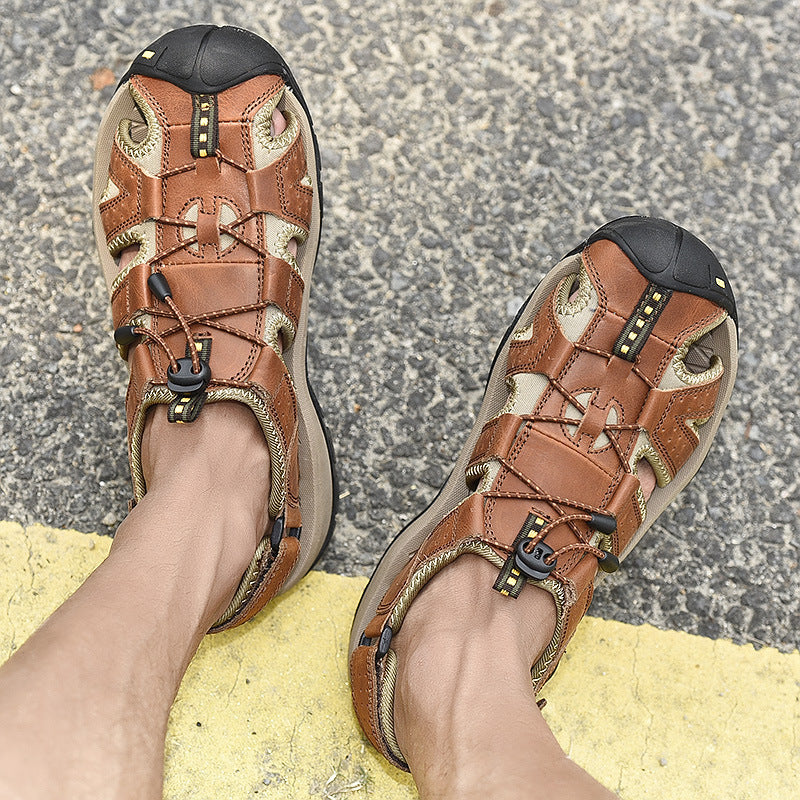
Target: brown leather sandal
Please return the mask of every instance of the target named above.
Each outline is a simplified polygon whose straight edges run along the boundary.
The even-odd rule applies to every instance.
[[[598,569],[611,573],[696,472],[708,451],[733,388],[737,363],[736,308],[729,281],[712,251],[692,235],[667,221],[631,216],[606,225],[554,267],[524,305],[497,352],[478,419],[449,479],[430,506],[401,532],[384,555],[364,593],[355,617],[350,640],[351,687],[357,715],[371,742],[397,767],[408,768],[394,735],[393,708],[397,661],[391,643],[416,595],[432,577],[465,552],[481,555],[498,568],[494,589],[513,602],[528,582],[552,594],[558,614],[554,636],[531,669],[536,693],[551,675],[591,601]],[[658,485],[646,503],[636,474],[641,458],[653,467]]]
[[[305,372],[309,288],[319,242],[322,208],[319,155],[308,109],[295,81],[280,55],[266,41],[240,28],[201,25],[169,32],[141,52],[122,80],[103,119],[97,143],[94,179],[94,230],[111,300],[116,342],[130,369],[127,407],[129,454],[135,504],[147,491],[141,465],[141,441],[148,409],[164,404],[171,423],[192,423],[208,403],[235,400],[251,408],[262,428],[271,455],[270,524],[232,602],[212,630],[224,630],[248,620],[275,595],[293,585],[312,567],[332,531],[335,493],[332,449]],[[272,136],[272,111],[277,107],[288,121],[285,132]],[[133,244],[139,248],[134,260],[120,271],[118,255]],[[288,246],[293,238],[299,247],[294,257]]]

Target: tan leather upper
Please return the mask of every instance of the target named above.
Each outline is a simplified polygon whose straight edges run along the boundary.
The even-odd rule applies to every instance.
[[[301,240],[311,224],[313,190],[307,177],[306,156],[300,129],[280,157],[259,168],[252,124],[258,112],[285,89],[282,79],[271,75],[252,78],[217,95],[219,139],[216,154],[194,159],[190,147],[193,96],[166,81],[133,75],[130,83],[156,117],[163,143],[159,169],[148,172],[114,140],[110,164],[111,195],[99,205],[108,243],[144,223],[154,225],[155,255],[116,281],[111,298],[114,327],[130,325],[145,327],[161,338],[177,359],[186,356],[187,338],[175,314],[148,289],[147,280],[154,270],[166,276],[174,300],[198,342],[211,339],[209,399],[236,399],[253,407],[269,442],[273,465],[271,516],[285,515],[285,529],[300,528],[297,408],[293,381],[278,351],[290,343],[300,318],[304,287],[300,273],[270,250],[267,231],[270,217],[298,227]],[[168,403],[176,398],[166,389],[169,360],[165,350],[151,336],[129,348],[130,381],[126,401],[135,501],[145,492],[137,450],[144,414],[151,403]],[[249,617],[277,592],[297,558],[297,539],[286,538],[274,563],[267,552],[247,607],[235,621]],[[267,342],[265,325],[278,312],[286,317],[280,335]]]
[[[727,313],[708,300],[677,291],[667,303],[639,357],[633,363],[612,354],[617,339],[649,283],[616,245],[601,239],[584,250],[581,259],[597,295],[598,307],[575,344],[567,338],[557,318],[558,291],[554,291],[522,338],[512,338],[508,354],[507,376],[538,372],[550,379],[534,407],[524,414],[505,413],[486,423],[470,459],[468,472],[474,476],[483,464],[500,464],[493,482],[467,497],[440,522],[387,591],[364,635],[373,641],[355,648],[351,662],[352,689],[357,714],[372,743],[395,765],[406,766],[388,744],[378,711],[384,680],[383,666],[377,656],[377,639],[404,597],[412,596],[428,566],[445,562],[463,547],[488,546],[496,564],[505,562],[525,521],[532,512],[548,522],[592,508],[615,517],[617,524],[608,548],[619,556],[643,522],[637,491],[640,485],[631,465],[641,445],[640,434],[643,430],[672,478],[699,442],[688,421],[705,421],[713,412],[721,378],[684,388],[658,389],[681,345],[724,319]],[[552,673],[566,645],[590,603],[599,560],[585,548],[575,547],[560,554],[548,581],[537,582],[553,594],[560,608],[556,637],[533,671],[536,691]],[[555,524],[544,539],[554,551],[597,538],[584,519]]]

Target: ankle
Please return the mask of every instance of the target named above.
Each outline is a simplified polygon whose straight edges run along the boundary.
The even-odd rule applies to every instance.
[[[110,557],[124,558],[144,575],[164,572],[164,585],[172,586],[168,575],[181,574],[186,602],[199,611],[199,620],[210,625],[226,607],[269,524],[268,505],[271,478],[268,446],[253,413],[244,404],[226,403],[207,404],[194,424],[170,424],[162,407],[151,410],[142,439],[142,465],[148,491],[118,529]]]
[[[408,657],[421,650],[434,648],[443,656],[455,651],[466,650],[477,655],[503,652],[504,663],[524,664],[527,671],[551,639],[556,625],[555,604],[550,594],[539,587],[526,585],[517,599],[506,597],[492,589],[498,570],[481,556],[464,555],[436,575],[414,600],[394,641],[395,649]]]
[[[254,467],[269,468],[269,452],[265,438],[253,412],[246,405],[236,402],[206,403],[196,422],[184,424],[168,422],[165,406],[156,406],[149,411],[142,438],[142,466],[149,489],[154,483],[174,481],[188,467],[207,470],[217,482],[237,471],[245,475]],[[235,477],[229,482],[236,483]]]
[[[399,747],[418,783],[421,797],[443,800],[468,800],[485,797],[487,791],[498,800],[523,796],[539,797],[531,792],[531,771],[557,769],[564,757],[535,703],[528,662],[519,655],[512,642],[489,641],[435,642],[426,657],[420,658],[418,650],[406,661],[406,669],[399,668],[394,705],[395,732]],[[525,731],[525,741],[520,741],[520,731]]]
[[[223,515],[236,511],[245,518],[252,517],[253,523],[263,532],[268,522],[267,509],[271,478],[269,450],[260,426],[250,409],[240,403],[225,402],[207,404],[197,420],[190,424],[173,424],[168,422],[163,407],[152,410],[146,424],[142,442],[142,466],[149,494],[157,495],[167,503],[176,502],[183,507],[195,506],[203,502],[206,506],[217,507]]]
[[[517,600],[502,596],[491,589],[497,570],[480,557],[463,556],[434,578],[412,604],[401,629],[392,641],[398,657],[398,673],[395,696],[395,727],[401,749],[420,740],[420,725],[426,729],[426,742],[438,738],[450,748],[462,744],[469,747],[468,728],[485,714],[495,714],[498,703],[518,707],[535,706],[529,668],[552,638],[556,622],[555,606],[550,595],[537,587],[526,586]]]

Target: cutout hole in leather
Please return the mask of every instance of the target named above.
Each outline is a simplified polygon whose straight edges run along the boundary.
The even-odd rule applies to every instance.
[[[147,136],[148,132],[148,125],[144,122],[139,122],[131,121],[129,131],[129,135],[132,141],[136,144],[141,144]]]
[[[712,332],[708,332],[694,343],[692,344],[683,360],[685,366],[688,371],[693,374],[700,374],[707,371],[711,368],[715,355],[711,336]]]
[[[576,299],[578,292],[580,288],[580,276],[577,274],[573,276],[572,281],[567,296],[567,301],[572,302]]]
[[[141,251],[143,245],[139,242],[134,242],[134,243],[113,254],[111,254],[118,269],[122,269],[134,260],[135,260]]]
[[[123,120],[124,130],[126,137],[133,146],[140,146],[146,139],[149,132],[148,123],[137,107],[133,112],[132,118]]]

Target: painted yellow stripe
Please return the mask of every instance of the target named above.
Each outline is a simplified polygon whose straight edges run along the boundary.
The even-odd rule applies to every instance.
[[[692,800],[794,800],[800,780],[800,656],[693,636],[587,618],[544,694],[549,701],[544,713],[570,756],[625,799]],[[366,745],[351,711],[347,682],[346,643],[351,616],[365,581],[315,572],[249,625],[206,639],[188,672],[172,713],[167,744],[165,797],[174,800],[199,797],[322,798],[380,798],[386,800],[417,797],[410,778],[388,766]],[[110,540],[92,535],[0,522],[0,660],[5,659],[105,556]]]

